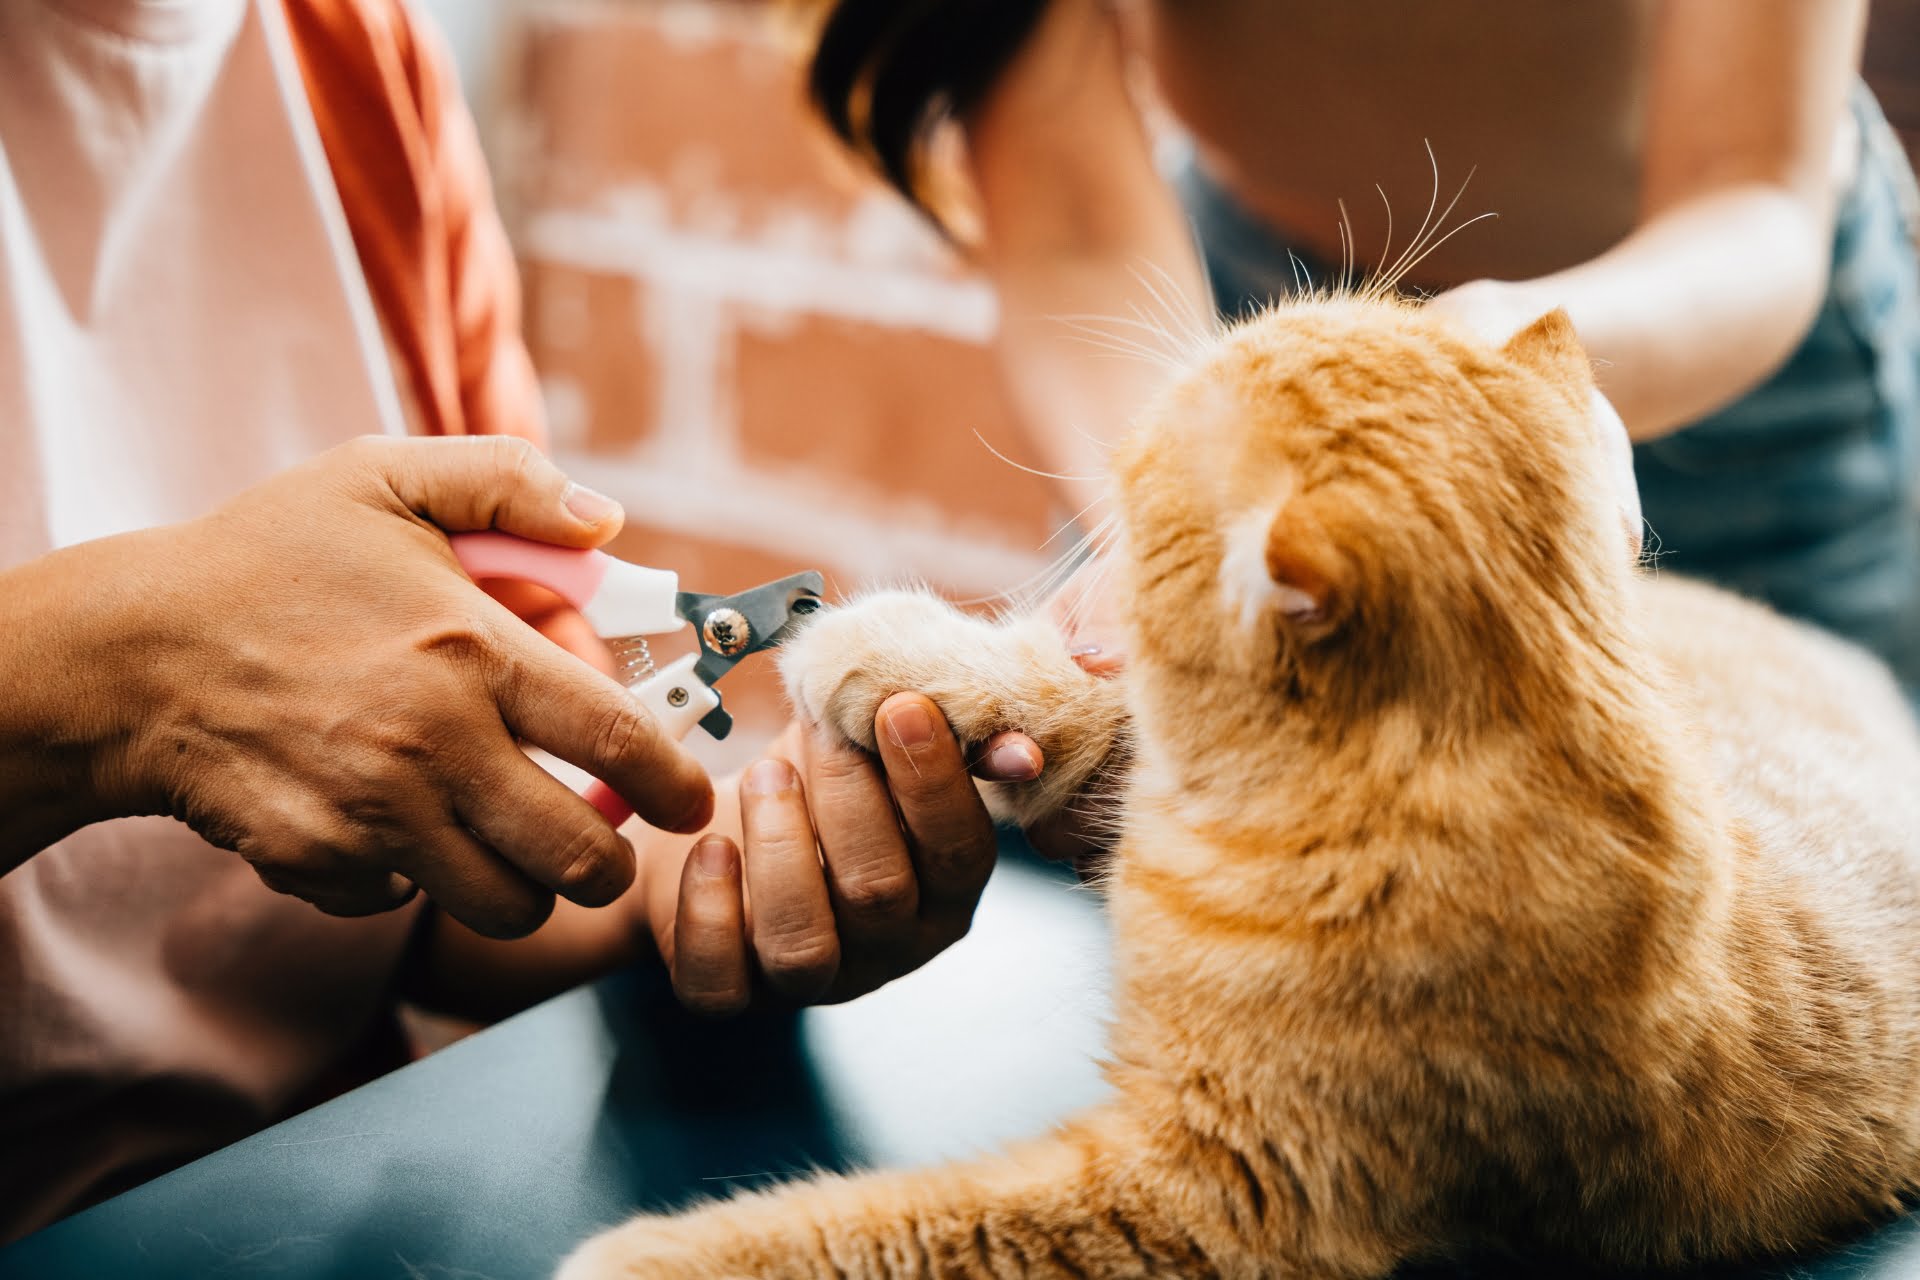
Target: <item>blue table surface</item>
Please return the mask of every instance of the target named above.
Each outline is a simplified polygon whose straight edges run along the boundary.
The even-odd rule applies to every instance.
[[[625,974],[567,994],[342,1097],[217,1152],[0,1251],[0,1280],[75,1277],[394,1277],[398,1280],[496,1280],[545,1276],[575,1242],[641,1208],[669,1207],[809,1169],[918,1164],[977,1153],[1032,1132],[1103,1095],[1096,1060],[1108,1004],[1105,927],[1096,897],[1017,857],[1002,860],[969,938],[915,974],[850,1005],[716,1024],[679,1012],[658,974]],[[1736,1273],[1743,1276],[1828,1280],[1920,1276],[1920,1219],[1905,1218],[1833,1254]]]

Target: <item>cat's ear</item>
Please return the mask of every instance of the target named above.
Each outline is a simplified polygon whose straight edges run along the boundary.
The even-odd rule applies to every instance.
[[[1318,494],[1296,496],[1283,505],[1268,528],[1265,543],[1265,565],[1274,590],[1274,602],[1281,619],[1300,637],[1314,641],[1337,630],[1350,604],[1350,562],[1338,542],[1326,503]]]
[[[1564,308],[1556,308],[1541,316],[1512,336],[1503,347],[1504,354],[1523,366],[1578,395],[1583,401],[1592,384],[1592,366],[1571,320]]]

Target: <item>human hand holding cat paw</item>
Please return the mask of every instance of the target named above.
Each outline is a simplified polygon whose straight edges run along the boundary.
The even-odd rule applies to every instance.
[[[1125,640],[1113,589],[1111,556],[1096,556],[1080,568],[1049,603],[1047,611],[1061,633],[1075,662],[1092,676],[1117,677],[1126,666]],[[1112,848],[1112,825],[1090,816],[1107,810],[1103,803],[1074,803],[1026,827],[1024,833],[1034,850],[1050,861],[1071,863],[1084,879],[1097,873]],[[1046,764],[1043,750],[1025,733],[1006,730],[989,738],[974,764],[974,775],[988,782],[1021,783],[1039,778]],[[1090,786],[1110,791],[1121,780],[1102,773]]]
[[[646,867],[646,918],[681,1001],[697,1011],[726,1015],[764,996],[790,1003],[831,1003],[852,999],[916,968],[965,934],[996,857],[993,823],[967,772],[966,760],[938,707],[918,694],[901,693],[884,701],[875,720],[879,758],[795,722],[738,782],[738,842],[717,832],[703,837],[677,866],[668,857]]]
[[[633,878],[632,850],[593,808],[531,762],[515,740],[530,742],[616,783],[650,822],[697,831],[713,810],[706,772],[610,679],[538,637],[462,573],[445,532],[491,528],[577,548],[603,543],[620,528],[618,505],[576,487],[526,443],[507,439],[408,440],[363,438],[267,480],[203,518],[81,544],[43,560],[17,591],[21,613],[66,646],[74,677],[51,685],[111,692],[97,707],[66,708],[21,739],[63,742],[97,732],[97,808],[85,820],[158,812],[180,818],[213,844],[240,853],[268,886],[344,916],[391,910],[420,888],[451,916],[487,937],[519,937],[540,926],[560,895],[588,906],[613,901]],[[22,855],[46,845],[30,831]],[[40,601],[81,601],[56,613]]]

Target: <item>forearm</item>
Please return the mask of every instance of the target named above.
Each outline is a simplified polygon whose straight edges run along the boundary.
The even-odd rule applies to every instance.
[[[34,854],[85,825],[132,810],[128,753],[138,729],[137,718],[129,714],[124,669],[140,660],[147,640],[133,623],[140,579],[127,573],[131,554],[148,535],[130,535],[67,548],[0,573],[0,873],[12,870]]]
[[[1010,66],[990,99],[966,121],[969,155],[984,228],[980,257],[1000,296],[1002,321],[998,345],[1013,393],[1048,470],[1083,478],[1065,482],[1082,505],[1100,496],[1106,446],[1117,441],[1138,409],[1165,382],[1167,360],[1213,323],[1211,301],[1187,220],[1153,163],[1149,140],[1128,91],[1120,32],[1109,14],[1093,0],[1054,0],[1034,38]]]
[[[1654,438],[1710,414],[1760,384],[1790,356],[1813,320],[1825,291],[1839,160],[1848,153],[1847,96],[1857,68],[1865,0],[1664,0],[1658,11],[1647,107],[1638,229],[1622,243],[1590,263],[1531,284],[1541,310],[1563,304],[1600,367],[1599,381],[1636,439]]]
[[[1598,369],[1599,382],[1637,440],[1655,438],[1708,415],[1760,384],[1792,354],[1816,315],[1827,284],[1829,220],[1804,198],[1780,187],[1755,183],[1702,194],[1659,214],[1606,254],[1560,273],[1508,286],[1534,314],[1565,306]]]

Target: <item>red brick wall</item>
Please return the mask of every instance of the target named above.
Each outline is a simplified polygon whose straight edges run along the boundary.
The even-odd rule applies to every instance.
[[[997,320],[994,298],[904,206],[845,162],[807,115],[792,50],[759,6],[703,0],[531,0],[515,36],[496,140],[502,199],[523,254],[529,340],[547,392],[559,457],[575,476],[624,500],[631,515],[619,551],[679,571],[687,588],[727,592],[800,568],[820,568],[841,591],[876,581],[925,578],[963,597],[985,596],[1029,577],[1060,513],[1046,483],[996,459],[975,433],[1012,458],[1028,460],[987,344]],[[742,722],[741,750],[780,715],[768,663],[740,670],[722,691]]]

